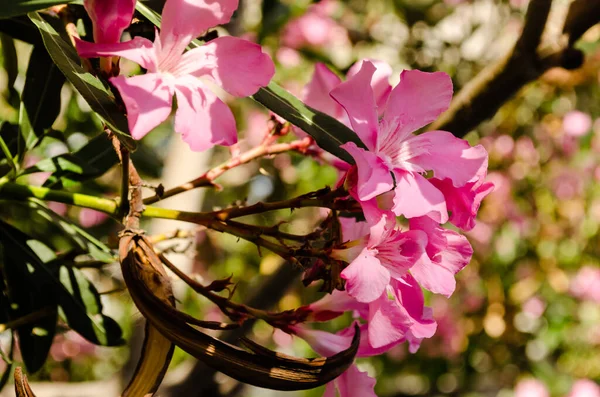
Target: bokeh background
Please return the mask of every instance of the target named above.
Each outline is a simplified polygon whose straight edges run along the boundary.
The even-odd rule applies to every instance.
[[[576,45],[586,56],[584,65],[577,70],[551,69],[504,104],[493,118],[483,123],[465,137],[473,144],[481,143],[489,150],[489,178],[496,190],[484,200],[475,229],[467,234],[476,251],[472,261],[459,275],[457,290],[450,299],[426,295],[438,324],[437,334],[412,355],[404,344],[377,358],[359,361],[360,367],[376,376],[378,396],[443,396],[491,397],[600,396],[600,315],[600,25],[589,30]],[[401,69],[444,71],[453,78],[455,92],[508,53],[520,34],[528,1],[456,0],[319,0],[240,0],[240,7],[230,25],[216,29],[261,43],[277,65],[276,81],[300,97],[318,61],[342,76],[357,59],[370,58],[387,61],[394,68],[393,83],[397,82]],[[116,395],[133,370],[141,338],[141,320],[124,289],[117,264],[84,270],[94,280],[110,313],[118,320],[131,344],[120,348],[102,348],[91,345],[72,331],[62,330],[56,336],[47,364],[31,379],[39,396]],[[236,299],[243,301],[253,297],[276,309],[290,309],[320,297],[316,288],[305,289],[289,265],[269,252],[260,253],[248,242],[170,222],[158,222],[144,225],[157,240],[179,229],[185,238],[164,240],[162,247],[190,273],[207,280],[231,275],[239,284]],[[277,200],[334,184],[338,175],[334,168],[295,154],[284,154],[237,168],[218,180],[224,189],[193,192],[163,205],[194,210],[222,207],[244,197],[250,202]],[[146,180],[170,187],[193,178],[231,156],[226,149],[192,154],[172,133],[172,120],[144,139],[133,159]],[[183,352],[178,350],[160,395],[169,396],[267,396],[274,395],[320,396],[323,389],[293,394],[239,387],[234,381],[219,375],[215,377]],[[102,128],[99,119],[67,83],[61,90],[61,114],[52,127],[65,137],[47,141],[26,160],[34,162],[81,147]],[[3,35],[0,75],[0,121],[17,122],[18,96],[24,82],[31,46]],[[269,128],[269,114],[251,99],[230,101],[243,139],[235,150],[245,150],[260,141]],[[72,218],[103,241],[115,245],[118,224],[102,214],[54,203],[51,209]],[[313,355],[307,344],[257,323],[248,332],[258,342],[297,355]],[[291,222],[286,226],[297,232],[310,230],[320,215],[316,210],[273,212],[253,220],[259,223]],[[118,195],[119,171],[115,167],[99,178],[67,188],[92,194]],[[196,316],[217,321],[221,314],[178,282],[177,295],[185,309]],[[554,0],[545,35],[552,38],[560,31],[570,0]],[[18,74],[13,89],[6,54],[14,48],[18,57]],[[283,276],[279,291],[260,295],[263,281]],[[18,216],[19,209],[0,206],[0,213]],[[42,184],[46,175],[31,174],[29,183]],[[123,62],[124,72],[135,72],[136,66]],[[347,319],[341,319],[328,327],[333,331]],[[147,3],[160,10],[160,2]]]

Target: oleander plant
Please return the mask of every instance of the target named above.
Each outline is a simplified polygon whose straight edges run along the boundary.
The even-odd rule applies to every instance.
[[[600,2],[589,0],[361,0],[78,0],[8,0],[0,5],[0,367],[0,388],[12,382],[17,397],[61,395],[142,397],[155,396],[279,396],[370,397],[397,396],[600,397],[600,250],[600,106]]]

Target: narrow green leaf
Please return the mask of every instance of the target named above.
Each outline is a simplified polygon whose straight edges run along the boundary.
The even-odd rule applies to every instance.
[[[102,304],[97,290],[82,273],[79,269],[68,266],[60,266],[60,281],[65,289],[68,291],[69,295],[61,294],[59,297],[59,304],[62,309],[60,315],[70,328],[74,330],[93,343],[105,346],[113,346],[123,344],[121,328],[116,321],[102,313]]]
[[[11,247],[2,250],[3,256],[0,260],[2,264],[2,272],[6,278],[7,288],[7,293],[11,306],[9,314],[11,320],[19,319],[40,311],[48,311],[48,313],[16,328],[21,354],[26,367],[29,372],[37,372],[44,364],[48,355],[56,329],[56,322],[57,316],[55,295],[52,290],[52,285],[39,265],[41,261],[34,251],[27,243],[27,236],[4,222],[0,222],[0,241],[4,247]]]
[[[70,261],[54,259],[44,263],[32,248],[36,248],[46,259],[51,259],[48,255],[50,251],[41,249],[42,242],[38,242],[32,245],[28,244],[29,237],[14,227],[0,220],[0,239],[4,246],[11,246],[10,252],[18,252],[34,271],[42,275],[51,289],[46,295],[46,303],[50,299],[56,299],[60,308],[59,313],[62,319],[74,330],[93,343],[106,346],[115,346],[123,343],[121,329],[116,321],[102,313],[103,307],[97,290],[78,269],[72,267]]]
[[[26,14],[30,12],[48,8],[57,5],[73,2],[75,0],[3,0],[2,5],[0,8],[0,18],[8,18]]]
[[[6,72],[8,80],[7,83],[7,101],[16,108],[16,104],[18,103],[18,94],[14,87],[14,84],[18,75],[18,62],[14,40],[8,35],[4,33],[0,33],[0,42],[2,49],[3,66]]]
[[[256,101],[272,111],[300,128],[313,137],[318,145],[322,148],[350,164],[354,164],[353,158],[343,149],[340,146],[348,142],[354,142],[360,147],[366,148],[356,133],[337,120],[325,114],[306,105],[300,100],[272,81],[268,86],[260,89],[253,97]]]
[[[43,44],[39,30],[27,16],[23,14],[23,16],[14,17],[9,19],[0,19],[0,32],[1,32],[15,39],[34,45]],[[6,2],[10,0],[2,0]]]
[[[34,147],[40,140],[46,129],[50,128],[60,112],[60,91],[65,81],[65,77],[53,62],[44,46],[34,46],[29,62],[24,86],[22,96],[22,100],[26,109],[32,133],[32,139],[26,139],[27,149]]]
[[[42,35],[42,39],[51,58],[67,79],[85,99],[93,110],[98,114],[130,149],[134,149],[136,145],[135,141],[129,136],[127,120],[122,109],[119,108],[114,96],[99,79],[83,69],[80,64],[78,55],[74,47],[68,42],[63,39],[50,22],[41,17],[38,13],[29,13],[29,17],[39,30]]]

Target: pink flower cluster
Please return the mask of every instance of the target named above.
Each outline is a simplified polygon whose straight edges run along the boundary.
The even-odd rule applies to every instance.
[[[131,77],[119,76],[111,78],[110,82],[117,88],[127,109],[129,129],[133,138],[140,139],[170,116],[174,94],[177,99],[177,110],[175,116],[175,129],[192,150],[203,151],[215,145],[232,145],[238,140],[234,116],[228,106],[215,95],[200,78],[219,85],[230,94],[239,97],[251,96],[261,87],[268,84],[274,73],[274,65],[269,56],[263,53],[259,45],[234,37],[219,37],[202,46],[183,53],[190,42],[208,29],[220,24],[227,23],[238,6],[238,0],[167,0],[163,9],[161,30],[153,42],[140,36],[126,42],[119,42],[121,34],[131,20],[135,2],[131,0],[112,0],[104,2],[88,0],[86,6],[94,24],[95,43],[77,40],[77,49],[81,57],[123,57],[137,63],[148,72],[144,74]],[[119,10],[119,19],[112,18],[114,10]],[[106,32],[114,30],[119,32],[109,36]],[[110,19],[114,24],[105,23]]]
[[[305,103],[340,120],[356,132],[366,147],[362,148],[351,142],[342,145],[356,161],[341,180],[355,200],[360,203],[365,217],[364,222],[341,218],[343,243],[332,250],[331,256],[348,264],[340,274],[345,281],[345,292],[338,291],[308,306],[312,312],[309,318],[315,321],[325,321],[350,311],[359,322],[362,333],[358,356],[363,357],[383,353],[399,343],[408,342],[410,351],[415,353],[423,339],[433,336],[437,328],[431,308],[425,307],[422,287],[434,293],[450,296],[455,288],[455,275],[470,261],[473,251],[467,239],[456,231],[441,226],[447,222],[465,231],[472,230],[481,200],[494,188],[486,181],[488,158],[486,150],[480,145],[474,147],[446,131],[431,131],[416,136],[414,132],[435,120],[449,105],[452,95],[452,83],[445,73],[427,73],[414,70],[401,72],[399,84],[392,88],[388,81],[392,71],[390,65],[367,60],[352,66],[344,83],[323,65],[317,65],[314,76],[305,93]],[[349,346],[353,334],[351,326],[334,335],[297,325],[291,331],[308,342],[321,354],[334,353]],[[336,387],[342,396],[374,396],[374,381],[353,367],[327,387],[325,396],[334,396]],[[404,227],[398,226],[398,217],[404,219]]]

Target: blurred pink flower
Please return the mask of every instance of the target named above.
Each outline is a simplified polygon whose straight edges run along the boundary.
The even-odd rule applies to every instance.
[[[88,228],[98,225],[102,223],[109,218],[107,214],[91,209],[86,208],[82,208],[79,213],[79,222],[83,227]]]
[[[331,18],[331,14],[337,4],[337,1],[327,0],[323,0],[309,7],[305,14],[297,18],[291,20],[283,31],[281,40],[284,46],[297,49],[304,47],[320,47],[342,45],[349,44],[348,31]]]
[[[575,110],[567,113],[563,118],[563,129],[566,134],[572,136],[579,137],[584,135],[588,133],[592,126],[592,119],[589,114],[579,111]]]
[[[587,300],[600,303],[600,288],[597,287],[600,285],[600,268],[589,266],[583,266],[571,281],[570,290],[571,295],[583,300]]]
[[[515,388],[514,393],[515,391],[514,397],[551,397],[548,390],[544,383],[536,379],[525,379],[518,382]]]
[[[522,306],[523,311],[529,315],[534,318],[539,318],[544,312],[546,308],[546,304],[540,297],[534,296],[526,301]]]
[[[600,397],[600,386],[592,380],[586,379],[576,380],[573,385],[571,391],[567,397]]]

